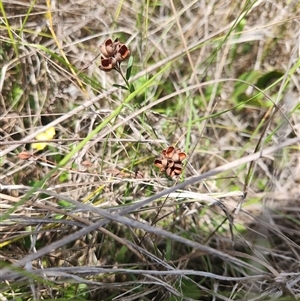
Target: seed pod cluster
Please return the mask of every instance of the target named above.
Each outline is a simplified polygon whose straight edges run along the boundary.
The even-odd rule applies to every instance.
[[[130,57],[130,51],[128,47],[124,44],[120,43],[118,39],[113,40],[109,37],[104,43],[100,45],[101,58],[99,68],[104,71],[110,71],[115,68],[118,67],[121,62],[126,59]]]
[[[167,147],[169,148],[163,150],[161,154],[161,158],[156,158],[154,162],[154,165],[159,168],[160,168],[160,171],[164,171],[170,177],[178,176],[182,173],[183,165],[183,160],[187,157],[186,153],[182,152],[180,149],[176,149],[172,146]]]

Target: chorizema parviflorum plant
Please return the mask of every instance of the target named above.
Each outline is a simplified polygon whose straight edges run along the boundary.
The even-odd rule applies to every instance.
[[[11,273],[0,273],[1,283],[0,300],[28,301],[68,299],[81,301],[94,300],[116,301],[133,299],[141,301],[218,300],[299,300],[298,262],[300,226],[298,222],[299,179],[294,168],[299,165],[299,143],[281,144],[298,135],[299,115],[294,103],[299,103],[299,42],[298,1],[209,1],[155,1],[107,1],[101,6],[98,1],[0,1],[1,21],[0,82],[0,265]],[[87,69],[83,67],[95,57],[95,53],[99,55]],[[277,144],[282,146],[282,151],[269,150]]]
[[[127,90],[131,93],[135,91],[133,83],[129,83],[132,68],[133,58],[130,51],[128,46],[120,42],[118,38],[114,40],[111,38],[107,38],[100,46],[100,63],[99,68],[104,71],[107,72],[114,70],[120,74],[126,85],[114,84],[114,86]],[[162,150],[160,158],[155,158],[154,165],[157,167],[169,177],[172,178],[177,177],[182,174],[183,166],[183,161],[186,159],[187,155],[179,149],[176,149],[172,146],[167,147],[169,148]],[[121,63],[129,58],[126,70],[126,75],[124,76],[121,66]]]
[[[107,38],[100,46],[100,63],[99,68],[106,72],[113,70],[117,71],[121,76],[125,82],[126,86],[115,84],[114,86],[122,88],[133,92],[134,88],[133,84],[130,84],[129,81],[131,73],[133,60],[130,50],[127,45],[121,43],[117,37],[114,41],[110,38]],[[121,63],[129,58],[126,70],[125,77],[121,68]]]

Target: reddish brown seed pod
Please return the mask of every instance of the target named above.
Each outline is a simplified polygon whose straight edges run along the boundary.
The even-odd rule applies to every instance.
[[[163,150],[162,153],[163,156],[168,158],[172,158],[172,156],[173,156],[175,152],[175,148],[173,146],[169,146],[168,148]]]
[[[115,55],[116,60],[119,62],[120,62],[126,59],[130,56],[130,51],[128,47],[124,44],[122,44],[117,51]]]
[[[170,159],[164,159],[168,161],[167,162],[168,167],[173,167],[175,163],[174,160]]]
[[[116,66],[116,62],[115,58],[109,58],[101,57],[101,64],[99,66],[100,69],[107,72],[110,71]]]
[[[175,162],[179,162],[177,161],[181,162],[180,161],[179,158],[180,160],[178,153],[174,153],[172,157],[172,161],[173,159]]]
[[[167,165],[168,164],[164,164],[166,163],[162,161],[164,160],[159,159],[155,159],[154,164],[157,168],[158,167],[161,171],[164,171]]]
[[[22,153],[21,151],[18,155],[18,158],[22,160],[27,160],[33,156],[29,153],[30,152],[24,151]]]
[[[174,174],[176,175],[180,175],[182,172],[182,165],[178,163],[176,163],[173,169],[174,170]]]
[[[186,153],[182,152],[179,152],[178,154],[180,162],[181,162],[186,159],[187,156]]]
[[[116,46],[114,42],[113,42],[111,38],[110,38],[106,40],[105,41],[101,46],[100,44],[100,51],[104,57],[108,58],[114,56],[116,52]]]
[[[175,174],[173,169],[169,167],[169,168],[166,169],[166,173],[169,177],[173,177]]]

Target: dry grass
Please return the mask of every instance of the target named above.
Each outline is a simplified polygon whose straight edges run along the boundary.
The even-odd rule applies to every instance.
[[[75,0],[51,2],[0,1],[1,16],[0,83],[0,178],[1,222],[0,250],[1,274],[0,300],[168,300],[300,300],[300,173],[299,154],[300,36],[299,1],[145,1],[100,2]],[[114,70],[107,72],[100,71],[99,45],[108,37],[117,38],[129,46],[133,60],[128,89],[120,74]],[[181,177],[169,178],[153,165],[154,160],[168,145],[174,145],[188,155]],[[54,127],[56,134],[46,138],[47,146],[41,150],[33,149],[36,136]],[[127,61],[120,66],[126,76]]]

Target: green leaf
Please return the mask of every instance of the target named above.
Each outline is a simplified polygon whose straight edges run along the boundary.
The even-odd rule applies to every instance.
[[[258,78],[256,85],[257,87],[261,89],[265,89],[271,85],[274,82],[280,78],[284,75],[284,73],[279,71],[273,70],[275,71],[272,71],[262,75],[262,76]]]
[[[113,84],[113,86],[117,88],[121,88],[125,90],[127,90],[129,89],[125,86],[117,84]]]
[[[233,95],[232,95],[234,99],[237,103],[239,103],[245,100],[245,97],[247,100],[247,95],[246,97],[245,93],[250,84],[254,84],[257,79],[259,75],[260,74],[256,71],[252,70],[252,71],[244,73],[240,76],[239,77],[240,80],[247,82],[247,83],[242,82],[238,81],[235,85]]]
[[[58,200],[57,204],[58,203],[61,207],[69,208],[73,206],[72,204],[64,200]]]
[[[16,85],[14,85],[12,91],[13,99],[14,103],[17,103],[23,94],[24,93],[23,89]]]
[[[133,58],[134,57],[130,56],[128,61],[126,73],[126,80],[130,80],[128,79],[130,78],[133,64]]]
[[[135,88],[133,84],[130,84],[129,90],[131,94],[132,93],[135,91]]]

